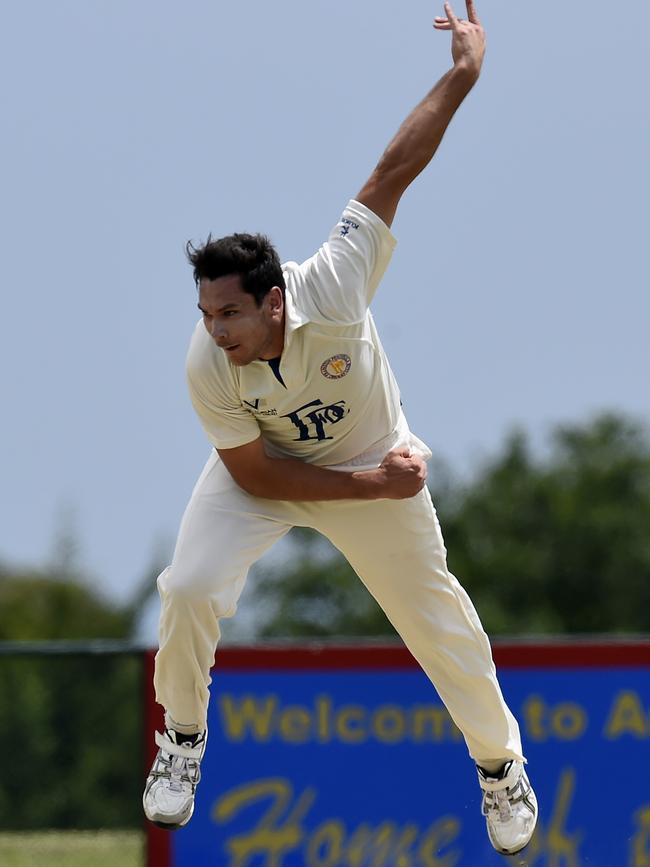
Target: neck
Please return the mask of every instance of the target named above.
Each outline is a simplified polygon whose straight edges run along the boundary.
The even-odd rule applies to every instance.
[[[284,346],[285,316],[283,311],[282,320],[274,328],[273,325],[269,336],[269,340],[263,352],[259,356],[261,360],[267,361],[281,356]]]

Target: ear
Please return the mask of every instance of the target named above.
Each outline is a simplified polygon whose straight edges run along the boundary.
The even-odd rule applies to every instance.
[[[268,293],[266,297],[269,312],[274,318],[282,315],[284,308],[284,298],[281,288],[274,285]]]

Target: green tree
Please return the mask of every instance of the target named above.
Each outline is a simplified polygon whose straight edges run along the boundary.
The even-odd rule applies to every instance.
[[[450,564],[467,587],[489,631],[499,633],[557,632],[562,633],[641,632],[650,630],[650,443],[647,432],[639,423],[609,413],[585,425],[560,425],[552,435],[549,453],[536,459],[525,436],[519,432],[509,439],[500,455],[485,466],[471,486],[446,492],[441,503]]]
[[[17,747],[14,772],[3,774],[0,780],[0,828],[7,830],[42,828],[102,828],[136,826],[141,822],[140,798],[143,777],[142,756],[142,671],[140,658],[128,655],[79,655],[26,656],[0,655],[0,739],[7,745]]]
[[[141,823],[140,799],[142,780],[142,664],[139,655],[76,653],[72,655],[22,655],[14,651],[0,655],[0,740],[7,745],[16,744],[19,751],[19,771],[0,777],[0,827],[7,829],[123,827]],[[112,639],[128,637],[135,621],[134,606],[117,607],[97,594],[76,568],[72,577],[65,577],[61,560],[56,570],[46,571],[0,569],[0,640],[13,642],[68,639]]]
[[[60,577],[53,578],[49,574],[33,570],[13,571],[0,566],[0,640],[40,640],[110,638],[127,638],[131,621],[129,609],[113,605],[99,596],[85,583]]]

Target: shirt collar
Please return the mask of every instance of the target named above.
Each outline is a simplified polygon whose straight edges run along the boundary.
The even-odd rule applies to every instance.
[[[287,288],[285,291],[284,302],[285,300],[285,346],[295,330],[306,324],[309,320],[307,316],[301,311],[298,308],[291,292]]]

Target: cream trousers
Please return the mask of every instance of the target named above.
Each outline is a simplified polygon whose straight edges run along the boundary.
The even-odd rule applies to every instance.
[[[186,731],[205,729],[209,697],[210,671],[220,634],[219,620],[234,614],[250,566],[293,526],[311,527],[324,535],[341,551],[372,594],[435,687],[465,739],[473,760],[523,759],[518,724],[505,703],[496,676],[489,642],[468,595],[446,567],[446,552],[434,507],[426,488],[410,500],[291,502],[252,498],[236,485],[215,451],[200,476],[183,517],[172,563],[157,579],[162,605],[154,679],[157,701],[166,709],[167,719]]]

